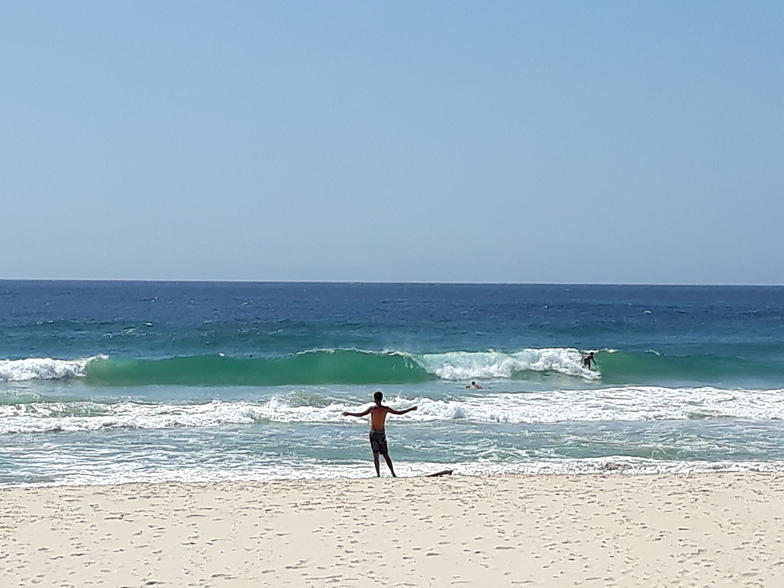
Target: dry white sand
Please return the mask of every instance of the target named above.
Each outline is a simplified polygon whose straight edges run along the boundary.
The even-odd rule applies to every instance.
[[[745,473],[692,475],[525,476],[416,478],[204,484],[172,484],[6,489],[0,491],[0,586],[362,586],[784,586],[784,474]]]

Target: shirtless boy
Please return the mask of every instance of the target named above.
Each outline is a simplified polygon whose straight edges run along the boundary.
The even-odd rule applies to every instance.
[[[403,410],[396,410],[388,407],[381,404],[383,397],[382,392],[378,391],[374,394],[375,407],[374,405],[359,413],[343,412],[343,416],[362,417],[371,414],[371,426],[369,436],[374,459],[374,463],[378,478],[380,475],[380,471],[379,454],[383,455],[393,477],[396,477],[391,460],[388,453],[385,431],[385,422],[387,414],[403,415],[411,411],[417,410],[417,405]]]

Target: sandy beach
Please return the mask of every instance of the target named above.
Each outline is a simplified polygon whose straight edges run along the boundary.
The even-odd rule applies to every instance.
[[[520,476],[415,478],[199,484],[140,484],[111,486],[2,489],[0,579],[1,586],[520,586],[773,586],[784,580],[784,474],[753,473],[691,475]]]

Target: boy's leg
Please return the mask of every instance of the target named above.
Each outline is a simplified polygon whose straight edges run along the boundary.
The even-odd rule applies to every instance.
[[[391,459],[388,454],[383,454],[386,462],[388,466],[393,477],[397,477],[394,471]]]
[[[380,477],[380,470],[379,453],[375,452],[373,454],[374,463],[377,474],[377,477]]]

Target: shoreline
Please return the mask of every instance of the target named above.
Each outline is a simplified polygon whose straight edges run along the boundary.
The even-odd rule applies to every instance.
[[[545,585],[630,586],[717,584],[760,587],[784,578],[784,472],[723,472],[679,474],[558,474],[297,480],[197,483],[134,483],[111,486],[60,486],[0,488],[0,582],[16,586],[286,586],[510,586]]]
[[[559,477],[622,476],[626,477],[645,476],[681,476],[723,474],[784,474],[784,460],[748,461],[661,460],[613,456],[606,458],[563,458],[548,460],[544,459],[512,465],[495,465],[464,463],[399,461],[394,464],[400,479],[423,477],[441,470],[451,470],[456,477]],[[183,469],[182,475],[154,476],[114,475],[110,478],[102,472],[100,482],[97,474],[62,480],[40,482],[7,482],[0,484],[0,491],[48,488],[106,487],[111,486],[178,484],[194,485],[215,484],[263,484],[307,482],[358,481],[375,478],[372,461],[366,460],[352,465],[300,467],[287,470],[277,465],[267,467],[263,470],[248,468],[243,475],[217,470],[200,469],[195,472],[190,468]],[[385,464],[381,475],[390,476]]]

